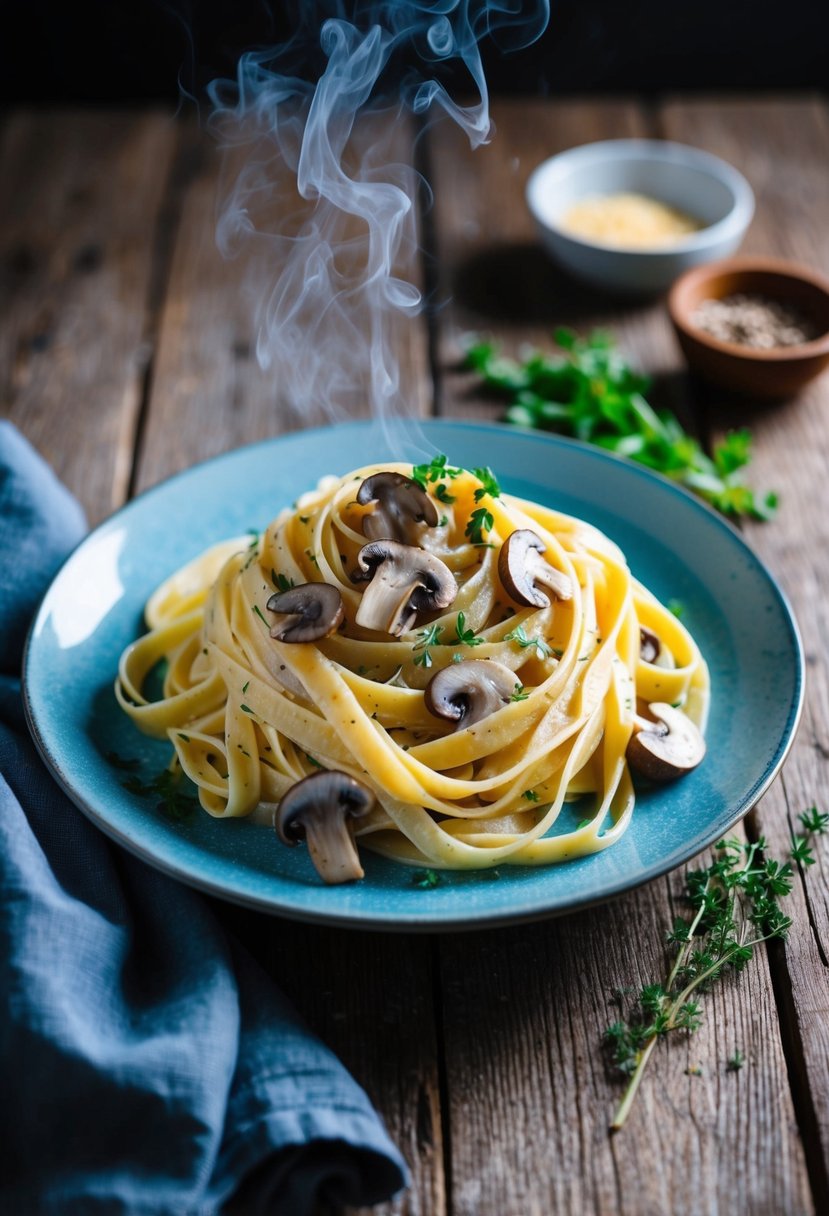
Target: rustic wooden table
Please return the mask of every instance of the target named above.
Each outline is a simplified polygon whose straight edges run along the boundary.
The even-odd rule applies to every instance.
[[[709,997],[704,1025],[694,1039],[657,1052],[626,1130],[611,1139],[606,1128],[620,1086],[607,1072],[598,1046],[613,989],[661,974],[664,934],[683,883],[679,871],[610,905],[552,922],[463,936],[386,936],[291,924],[224,907],[219,909],[368,1090],[412,1166],[412,1189],[382,1211],[433,1216],[547,1216],[551,1213],[804,1213],[829,1211],[829,848],[821,841],[818,863],[796,879],[790,935]],[[97,522],[131,495],[200,459],[296,426],[279,415],[272,386],[251,357],[252,335],[236,290],[241,266],[221,261],[213,241],[219,155],[193,124],[155,112],[61,112],[7,115],[0,145],[0,380],[3,410],[47,457]],[[829,809],[825,781],[829,754],[829,600],[829,375],[795,401],[768,409],[734,408],[688,381],[661,302],[623,306],[603,302],[559,280],[536,247],[522,197],[528,171],[545,156],[568,146],[607,137],[659,134],[707,148],[738,166],[753,184],[759,205],[744,249],[787,256],[829,270],[829,109],[817,98],[625,100],[498,103],[493,143],[472,154],[460,132],[441,125],[416,150],[436,189],[435,207],[423,224],[425,280],[440,308],[400,332],[399,349],[407,382],[426,413],[493,419],[499,411],[458,368],[459,338],[470,328],[492,332],[512,348],[528,340],[544,344],[555,325],[611,325],[628,355],[662,379],[664,397],[707,437],[747,421],[755,434],[754,483],[781,491],[783,508],[774,523],[746,527],[747,537],[781,582],[796,608],[805,641],[809,679],[806,715],[782,776],[744,823],[750,837],[763,832],[778,853],[786,849],[798,812],[813,803]],[[737,1047],[748,1057],[741,1072],[727,1072],[724,1062]]]

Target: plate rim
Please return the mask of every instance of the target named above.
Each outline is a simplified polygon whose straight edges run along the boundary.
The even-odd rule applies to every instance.
[[[795,664],[793,698],[788,710],[784,732],[766,769],[717,831],[708,830],[691,843],[639,872],[635,879],[619,879],[596,896],[577,897],[560,906],[537,905],[525,911],[504,909],[477,915],[471,920],[456,912],[434,916],[396,912],[391,920],[370,909],[367,913],[333,913],[327,909],[299,908],[277,896],[266,899],[229,888],[218,878],[201,876],[156,854],[108,821],[68,780],[42,732],[33,709],[29,677],[30,656],[47,598],[76,553],[105,529],[172,484],[226,460],[288,440],[327,436],[339,430],[377,431],[377,421],[363,419],[301,429],[236,447],[195,463],[148,487],[96,524],[67,555],[40,598],[26,635],[22,660],[21,689],[25,721],[36,748],[48,771],[70,801],[105,835],[146,864],[193,889],[256,912],[329,927],[395,933],[472,932],[481,929],[531,923],[568,915],[609,903],[660,878],[700,854],[745,817],[776,779],[796,739],[805,701],[805,659],[802,638],[791,603],[775,577],[738,529],[714,508],[666,476],[602,448],[568,437],[531,428],[514,428],[495,422],[447,418],[416,419],[418,427],[507,434],[518,440],[575,450],[600,462],[607,461],[673,493],[723,530],[757,569],[778,601],[789,630]]]

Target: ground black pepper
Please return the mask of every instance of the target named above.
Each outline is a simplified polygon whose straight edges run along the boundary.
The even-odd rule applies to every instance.
[[[738,293],[719,299],[704,299],[693,312],[691,320],[696,327],[720,340],[759,349],[768,349],[802,344],[819,336],[816,326],[793,305],[761,295]]]

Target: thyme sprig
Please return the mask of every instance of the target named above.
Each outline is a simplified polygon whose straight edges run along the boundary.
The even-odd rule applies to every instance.
[[[701,1025],[702,1010],[697,998],[728,971],[743,971],[759,944],[785,936],[792,920],[782,912],[778,901],[791,893],[794,877],[792,860],[804,863],[803,848],[812,836],[829,831],[829,817],[812,808],[800,816],[806,834],[797,836],[791,859],[783,862],[765,856],[766,842],[762,837],[753,843],[729,837],[716,843],[712,865],[686,874],[687,896],[691,906],[690,916],[676,918],[666,940],[677,951],[665,983],[648,983],[637,994],[628,1013],[607,1027],[604,1038],[615,1067],[630,1079],[610,1125],[614,1132],[624,1126],[656,1042],[679,1030],[692,1035]],[[614,996],[622,1013],[626,988]]]
[[[422,651],[413,657],[414,664],[429,669],[432,665],[431,647],[440,644],[439,637],[443,627],[435,622],[417,633],[418,640],[413,647],[413,651]]]

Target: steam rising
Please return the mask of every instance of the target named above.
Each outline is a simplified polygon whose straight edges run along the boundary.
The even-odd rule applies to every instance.
[[[311,407],[321,407],[332,421],[370,412],[383,421],[412,414],[414,406],[402,390],[397,347],[403,317],[415,314],[421,306],[421,291],[402,276],[414,266],[417,246],[415,198],[419,177],[405,159],[400,119],[408,108],[420,116],[437,105],[464,129],[474,147],[487,140],[490,130],[488,94],[479,51],[479,39],[496,35],[503,50],[527,45],[543,32],[550,12],[545,0],[297,0],[292,39],[281,46],[243,54],[235,81],[215,81],[210,91],[214,109],[211,123],[241,166],[234,175],[218,221],[217,240],[224,255],[248,252],[257,271],[250,288],[255,314],[258,359],[263,369],[273,369],[280,398],[303,418]],[[457,102],[433,73],[453,60],[461,90],[474,86],[478,101],[466,107]]]

